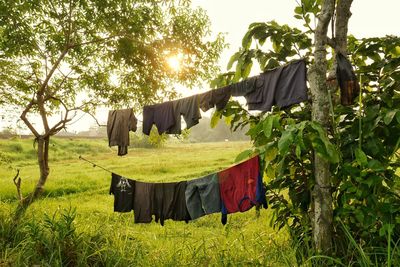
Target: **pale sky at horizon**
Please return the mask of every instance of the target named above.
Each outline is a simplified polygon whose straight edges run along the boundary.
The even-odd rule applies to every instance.
[[[214,35],[220,32],[225,33],[225,38],[229,46],[222,54],[219,63],[222,72],[226,71],[226,65],[231,55],[237,51],[241,45],[242,38],[246,32],[249,24],[256,22],[265,22],[274,20],[281,24],[287,24],[302,29],[302,22],[294,18],[294,9],[297,5],[296,0],[249,0],[245,1],[235,0],[192,0],[193,7],[199,6],[206,10],[211,22],[211,26],[212,34]],[[353,14],[349,22],[349,33],[354,35],[358,38],[367,37],[381,37],[390,34],[400,36],[400,31],[398,14],[400,7],[400,0],[383,0],[379,1],[369,0],[354,0],[351,9]],[[84,116],[80,121],[68,127],[68,131],[84,131],[94,124],[94,120],[89,116]],[[97,115],[100,122],[105,123],[107,116],[107,110],[103,109]],[[183,95],[191,95],[199,91],[186,89],[181,90]],[[0,130],[6,126],[0,115]]]

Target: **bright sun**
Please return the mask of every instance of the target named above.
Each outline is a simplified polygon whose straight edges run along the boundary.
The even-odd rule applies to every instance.
[[[183,56],[180,52],[179,54],[168,57],[167,61],[170,68],[175,71],[179,71],[181,68],[181,64]]]

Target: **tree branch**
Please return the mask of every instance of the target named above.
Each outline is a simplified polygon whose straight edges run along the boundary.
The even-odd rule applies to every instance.
[[[37,131],[30,122],[27,118],[26,116],[29,111],[35,103],[34,97],[26,107],[20,116],[21,119],[35,136],[35,137],[39,137],[39,133]]]
[[[17,169],[17,172],[14,178],[13,177],[13,181],[16,187],[17,193],[18,198],[21,203],[23,201],[23,197],[21,191],[21,178],[19,176],[20,171],[21,170]]]
[[[44,105],[44,98],[42,94],[38,94],[37,97],[37,101],[39,112],[41,116],[42,122],[46,133],[47,132],[49,131],[49,127],[47,117],[46,111]]]
[[[347,42],[348,26],[348,22],[351,16],[350,8],[352,4],[353,0],[347,0],[345,1],[338,1],[336,11],[335,35],[336,43],[334,48],[336,53],[339,52],[343,54],[343,55],[347,55]]]
[[[114,38],[117,37],[124,36],[121,34],[117,35],[115,35],[102,38],[90,41],[80,43],[76,44],[70,45],[70,49],[71,47],[72,49],[78,47],[78,46],[82,46],[95,43],[100,43]]]
[[[334,49],[335,49],[336,43],[336,39],[334,39],[327,37],[326,39],[326,43],[331,47]]]
[[[45,90],[50,79],[57,68],[68,52],[70,48],[68,45],[61,53],[56,61],[53,65],[42,84],[41,88],[39,89],[38,94],[42,94]]]
[[[108,125],[104,124],[100,124],[96,117],[92,114],[89,112],[84,112],[89,115],[95,120],[96,124],[100,127],[105,127]]]

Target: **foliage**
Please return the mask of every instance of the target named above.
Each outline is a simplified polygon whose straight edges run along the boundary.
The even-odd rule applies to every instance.
[[[400,122],[400,38],[391,36],[358,40],[350,35],[348,51],[362,85],[362,94],[353,106],[345,107],[339,104],[330,106],[331,124],[327,132],[320,124],[310,121],[311,110],[308,102],[285,110],[273,109],[270,113],[251,114],[246,111],[236,102],[230,102],[225,109],[212,115],[215,121],[225,116],[233,131],[248,124],[250,128],[247,133],[253,141],[253,149],[245,151],[238,156],[237,161],[256,153],[264,157],[268,199],[274,213],[271,223],[280,229],[288,225],[294,244],[303,244],[298,247],[298,260],[305,259],[300,255],[309,254],[307,250],[312,247],[312,194],[314,186],[313,167],[313,153],[317,153],[330,163],[333,182],[331,189],[334,201],[334,255],[342,259],[346,264],[356,260],[348,250],[352,245],[364,248],[367,261],[382,264],[400,260],[399,250],[389,257],[386,253],[376,252],[376,248],[388,249],[400,239],[400,197],[397,188],[400,178],[396,172],[399,166]],[[236,71],[220,75],[214,82],[214,86],[223,85],[247,78],[254,60],[258,60],[262,71],[278,65],[269,65],[264,62],[288,63],[295,56],[309,55],[311,47],[304,45],[311,43],[310,30],[303,32],[272,22],[251,24],[243,39],[243,47],[233,55],[228,66],[228,71],[236,62]],[[310,23],[309,17],[318,13],[318,1],[301,1],[302,5],[295,9],[296,17],[300,19],[307,17],[305,27]],[[266,52],[254,52],[250,49],[251,39],[257,42],[257,48],[269,40],[272,45],[266,47]],[[267,56],[263,61],[259,61],[259,54]],[[272,32],[279,33],[279,40],[274,36]],[[332,55],[329,64],[332,65]],[[374,255],[372,260],[368,255]]]
[[[160,135],[157,130],[154,126],[151,130],[150,134],[147,139],[149,144],[154,147],[161,147],[165,144],[168,139],[169,136],[168,135],[164,133]]]
[[[166,87],[168,82],[175,81],[191,85],[200,80],[205,79],[215,70],[214,64],[222,47],[222,40],[220,36],[214,41],[206,41],[205,38],[209,32],[209,21],[203,9],[191,10],[188,1],[168,2],[147,0],[143,1],[100,1],[96,0],[80,1],[49,1],[45,0],[27,1],[15,1],[1,0],[0,5],[0,46],[2,53],[0,62],[1,74],[1,104],[10,104],[24,107],[43,84],[47,86],[45,96],[52,98],[45,101],[49,114],[65,106],[71,108],[79,105],[80,94],[86,93],[89,98],[85,103],[92,103],[85,106],[85,110],[92,108],[92,104],[105,102],[115,106],[138,106],[161,99],[165,96],[174,97],[175,92]],[[178,53],[185,54],[182,71],[177,74],[168,69],[165,58]],[[50,73],[55,66],[54,73]]]

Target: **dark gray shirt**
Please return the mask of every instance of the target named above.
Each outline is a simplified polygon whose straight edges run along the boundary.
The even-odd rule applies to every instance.
[[[143,111],[143,134],[149,135],[153,124],[156,124],[159,134],[165,133],[175,125],[175,118],[172,101],[162,103],[153,105],[144,106]]]
[[[221,211],[221,201],[219,187],[218,178],[218,174],[214,173],[194,180],[188,181],[185,193],[186,199],[186,203],[191,219],[195,219],[205,215]]]
[[[304,60],[298,60],[288,65],[274,69],[275,70],[268,71],[259,75],[255,82],[255,90],[245,95],[249,110],[253,110],[270,111],[273,105],[277,105],[278,107],[283,108],[308,100],[306,81],[306,66]]]
[[[217,110],[221,110],[224,109],[231,96],[231,90],[229,86],[224,87],[208,91],[204,93],[199,95],[200,108],[205,112],[206,111],[215,106]]]
[[[186,128],[188,129],[197,124],[198,124],[201,117],[199,105],[199,96],[197,95],[184,98],[174,101],[172,101],[173,105],[175,120],[175,125],[168,130],[168,134],[181,134],[181,116],[182,114],[186,123]]]
[[[118,146],[118,155],[122,156],[128,153],[128,147],[130,143],[129,136],[129,131],[135,132],[137,128],[137,120],[134,114],[132,109],[123,109],[119,110],[113,110],[109,111],[107,125],[107,134],[109,142],[109,146]]]

